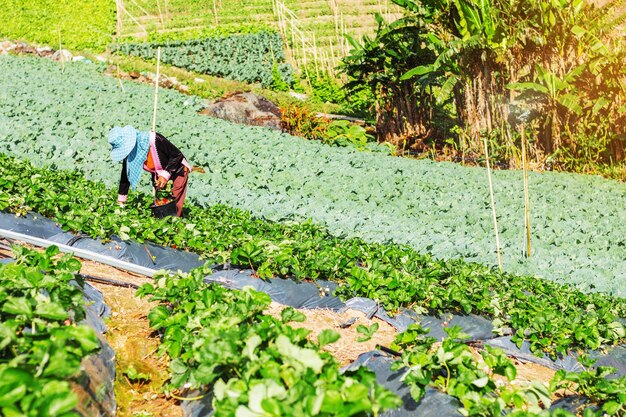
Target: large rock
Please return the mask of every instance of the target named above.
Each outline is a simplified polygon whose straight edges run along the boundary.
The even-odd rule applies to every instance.
[[[232,122],[246,124],[256,126],[261,126],[279,130],[281,129],[281,114],[278,106],[266,98],[247,92],[238,92],[223,97],[210,104],[200,113],[224,119]]]
[[[70,51],[65,49],[60,49],[62,50],[58,50],[52,54],[51,59],[55,61],[62,62],[71,62],[73,58],[73,56],[71,52]]]

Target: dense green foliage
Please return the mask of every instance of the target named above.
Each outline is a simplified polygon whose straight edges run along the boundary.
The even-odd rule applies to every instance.
[[[275,223],[253,218],[249,213],[221,206],[203,208],[191,206],[186,218],[153,219],[149,212],[150,197],[143,195],[131,198],[122,210],[114,202],[117,191],[84,179],[79,172],[34,169],[30,164],[0,155],[0,208],[20,213],[30,209],[54,219],[66,229],[84,232],[93,237],[108,237],[115,233],[124,239],[147,240],[197,252],[204,255],[211,262],[252,267],[260,277],[285,276],[297,279],[328,279],[340,282],[338,293],[347,297],[362,296],[377,300],[391,312],[406,306],[420,312],[444,312],[477,313],[492,319],[497,329],[512,327],[515,342],[530,341],[532,348],[550,353],[563,352],[574,346],[593,349],[626,341],[624,327],[617,319],[626,317],[626,301],[598,293],[584,294],[571,287],[536,278],[503,274],[482,265],[456,261],[436,260],[404,246],[367,243],[360,239],[344,239],[330,236],[326,230],[310,223]]]
[[[192,163],[206,167],[206,174],[190,176],[189,199],[201,205],[220,204],[243,208],[271,220],[313,220],[328,227],[331,233],[374,241],[408,244],[419,251],[443,258],[457,257],[488,264],[495,264],[493,230],[485,171],[481,169],[388,157],[328,146],[260,128],[232,124],[196,114],[195,98],[168,91],[160,91],[157,129],[179,147]],[[153,97],[153,87],[126,83],[124,93],[119,91],[116,80],[100,76],[92,66],[79,63],[65,66],[65,73],[52,61],[7,57],[0,57],[0,71],[14,75],[0,78],[0,145],[5,152],[30,159],[34,164],[83,169],[88,178],[103,181],[110,186],[117,185],[120,166],[109,162],[109,146],[105,141],[111,126],[131,124],[140,129],[149,130]],[[530,174],[532,258],[523,258],[523,198],[521,173],[510,171],[494,172],[495,198],[504,253],[504,270],[515,273],[541,276],[577,285],[586,290],[600,290],[626,296],[625,277],[624,239],[626,184],[593,177],[551,173]],[[142,189],[147,190],[148,180],[144,178]]]
[[[189,198],[199,204],[222,204],[245,209],[272,220],[313,220],[328,227],[332,234],[364,238],[369,241],[405,243],[422,252],[445,258],[456,257],[488,264],[495,264],[492,222],[485,171],[481,169],[388,157],[341,148],[334,148],[269,130],[234,124],[196,114],[195,98],[163,90],[159,95],[158,130],[179,147],[192,163],[205,167],[207,173],[190,177]],[[85,64],[66,65],[64,74],[59,66],[44,60],[1,57],[0,70],[13,76],[0,79],[0,144],[5,152],[30,159],[36,164],[83,169],[89,179],[104,180],[109,186],[116,185],[120,166],[109,162],[108,130],[113,126],[130,124],[148,131],[151,117],[145,110],[152,108],[153,90],[150,86],[125,84],[125,94],[118,90],[116,79],[101,77],[93,67]],[[504,171],[494,173],[495,198],[504,253],[504,270],[520,274],[537,275],[578,285],[583,289],[604,291],[625,296],[624,238],[626,185],[601,178],[549,173],[530,175],[531,218],[533,254],[531,259],[523,258],[523,197],[521,172]],[[149,182],[146,176],[142,186],[147,191]]]
[[[129,14],[122,13],[122,23],[121,32],[124,37],[145,38],[146,34],[149,41],[178,40],[196,39],[202,37],[194,35],[205,33],[226,32],[233,33],[250,33],[248,27],[266,27],[273,24],[274,20],[271,0],[249,0],[245,2],[208,2],[204,0],[169,0],[165,2],[153,0],[135,0],[124,2],[124,6]],[[131,15],[138,21],[132,20]],[[244,28],[239,32],[238,28]]]
[[[365,36],[361,44],[350,38],[353,47],[348,56],[344,58],[341,68],[348,76],[348,81],[344,87],[347,96],[364,89],[369,90],[371,99],[375,102],[376,127],[379,139],[389,141],[397,145],[405,141],[410,145],[427,137],[435,138],[440,137],[441,123],[435,123],[434,116],[436,112],[434,107],[441,106],[447,99],[444,94],[436,100],[432,89],[438,87],[434,82],[426,83],[420,80],[402,78],[404,74],[423,61],[433,60],[436,56],[424,46],[426,42],[402,24],[404,19],[387,26],[379,15],[377,32],[372,39]]]
[[[210,38],[217,38],[231,35],[252,34],[257,34],[263,32],[271,32],[275,30],[271,27],[262,23],[258,23],[240,22],[240,23],[227,26],[212,26],[178,31],[154,32],[149,32],[146,42],[161,43],[176,41],[186,41]],[[133,37],[116,38],[116,42],[127,43],[139,43],[138,39]]]
[[[80,288],[70,281],[77,279],[81,264],[69,255],[57,258],[58,248],[52,246],[43,253],[21,247],[14,247],[15,262],[8,264],[0,265],[0,414],[4,416],[55,417],[78,417],[72,410],[77,406],[77,396],[72,392],[70,382],[80,372],[82,359],[99,348],[99,343],[92,329],[85,325],[73,325],[85,318],[83,294]]]
[[[274,32],[262,32],[250,34],[235,35],[184,41],[174,41],[158,43],[112,45],[112,50],[147,59],[155,59],[157,55],[157,48],[161,47],[161,58],[162,62],[197,72],[235,80],[253,83],[258,82],[267,87],[275,84],[272,69],[276,69],[282,82],[289,86],[294,82],[294,75],[293,68],[285,62],[282,37]]]
[[[206,389],[213,386],[213,405],[217,416],[227,416],[260,413],[279,416],[288,415],[336,415],[349,416],[365,412],[369,415],[398,406],[401,400],[375,384],[374,375],[363,366],[353,372],[339,374],[336,362],[331,355],[320,351],[323,346],[337,341],[340,335],[328,329],[318,335],[316,344],[306,339],[310,331],[302,328],[294,329],[287,324],[292,321],[303,321],[305,316],[290,307],[283,309],[280,319],[263,314],[270,302],[269,296],[250,289],[233,291],[216,284],[205,284],[202,278],[211,271],[199,268],[188,274],[155,276],[155,283],[142,286],[136,294],[160,303],[149,312],[150,325],[163,335],[159,352],[170,357],[170,386]],[[559,409],[548,411],[555,392],[560,389],[587,396],[591,401],[586,408],[597,407],[602,410],[592,413],[590,409],[585,416],[620,415],[626,405],[624,394],[626,377],[609,380],[603,378],[614,370],[604,367],[579,373],[558,372],[548,386],[536,381],[528,383],[503,385],[496,380],[497,374],[512,382],[518,376],[516,367],[503,351],[487,345],[481,352],[483,364],[479,362],[464,341],[465,336],[458,327],[446,329],[449,337],[440,344],[433,338],[423,336],[428,332],[416,324],[397,336],[393,348],[403,352],[402,357],[392,368],[404,372],[403,381],[408,385],[415,400],[420,401],[428,385],[459,399],[464,416],[500,417],[505,410],[513,416],[546,416],[574,417],[571,413]],[[371,333],[364,325],[363,333]]]
[[[66,0],[62,1],[48,0],[27,1],[21,0],[4,0],[0,9],[0,39],[4,38],[23,41],[52,46],[58,48],[60,40],[64,48],[75,50],[87,50],[95,52],[102,51],[110,43],[115,30],[115,1],[111,0],[94,1],[90,0]]]
[[[460,153],[483,154],[483,137],[487,137],[498,157],[519,166],[519,124],[524,122],[529,133],[531,156],[550,166],[570,169],[613,162],[624,158],[626,115],[623,63],[626,50],[621,24],[626,17],[623,0],[607,2],[600,8],[597,3],[580,0],[545,1],[539,0],[502,1],[498,0],[393,0],[407,12],[403,19],[389,24],[382,23],[375,39],[364,39],[346,60],[346,70],[349,76],[369,85],[377,95],[380,123],[385,135],[412,135],[413,131],[427,133],[437,116],[436,106],[447,100],[455,105],[453,115],[462,127],[455,139],[455,144]]]
[[[423,397],[426,387],[430,386],[457,398],[463,407],[461,411],[464,416],[500,417],[505,414],[512,417],[573,417],[577,415],[588,417],[622,416],[626,410],[626,376],[610,379],[605,378],[616,369],[602,366],[578,373],[559,370],[547,385],[535,380],[528,383],[502,384],[503,376],[509,383],[517,377],[517,369],[511,360],[499,349],[485,345],[481,352],[482,362],[478,362],[471,350],[465,343],[468,336],[457,326],[445,329],[448,336],[440,345],[435,338],[424,336],[429,332],[418,325],[412,325],[395,339],[394,348],[402,351],[402,358],[393,364],[393,369],[406,371],[402,379],[409,387],[412,396],[417,402]],[[556,407],[550,408],[557,393],[574,393],[585,397],[589,401],[580,407],[575,414]],[[595,362],[581,356],[580,363],[590,367]]]
[[[586,408],[583,415],[585,417],[602,417],[606,415],[615,416],[622,416],[626,414],[626,377],[614,378],[610,376],[614,371],[613,367],[599,366],[593,369],[589,369],[579,373],[559,370],[550,382],[550,388],[552,392],[563,390],[575,392],[591,401],[592,406]],[[592,365],[594,361],[587,358],[583,358],[578,361],[588,366]],[[599,406],[596,409],[593,405]]]
[[[338,104],[346,101],[346,97],[345,91],[342,88],[341,82],[327,72],[321,71],[316,72],[312,67],[303,72],[303,75],[309,83],[312,91],[313,98],[325,102],[336,103]]]
[[[291,308],[283,309],[280,320],[263,313],[271,301],[267,294],[248,289],[241,291],[227,289],[217,284],[207,284],[203,282],[206,271],[200,268],[189,274],[155,276],[155,284],[144,284],[136,293],[160,304],[149,313],[150,326],[164,334],[159,350],[161,354],[167,353],[170,358],[171,386],[180,388],[186,385],[191,388],[212,388],[215,413],[216,417],[269,415],[274,416],[376,416],[380,412],[400,405],[400,398],[378,385],[373,372],[364,367],[352,372],[340,373],[338,362],[329,353],[320,351],[321,347],[338,339],[340,335],[330,329],[320,333],[316,343],[307,340],[310,330],[288,326],[289,321],[303,321],[304,315]]]
[[[292,104],[281,107],[281,126],[284,131],[292,135],[302,137],[311,140],[317,140],[333,146],[348,147],[352,147],[362,151],[367,151],[376,152],[388,155],[396,153],[395,147],[377,143],[364,127],[358,124],[350,122],[346,120],[331,120],[323,116],[314,114],[308,107],[297,104]]]

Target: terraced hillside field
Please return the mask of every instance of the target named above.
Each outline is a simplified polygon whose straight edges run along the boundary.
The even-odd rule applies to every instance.
[[[260,25],[282,30],[291,49],[291,54],[302,61],[303,47],[310,60],[317,56],[318,60],[334,58],[335,61],[345,54],[349,48],[344,33],[356,38],[373,34],[376,28],[375,14],[379,13],[389,20],[395,20],[401,15],[400,9],[389,0],[258,0],[242,2],[227,0],[209,2],[172,0],[168,1],[142,0],[131,1],[121,0],[118,4],[118,18],[120,34],[149,40],[164,36],[187,38],[206,29],[215,29],[228,32],[232,28],[240,28],[246,25]]]

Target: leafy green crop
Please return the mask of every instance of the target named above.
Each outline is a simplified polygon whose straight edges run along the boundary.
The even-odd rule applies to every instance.
[[[333,235],[362,238],[368,241],[407,244],[422,253],[430,253],[439,258],[456,258],[495,265],[493,230],[485,170],[448,164],[388,157],[341,148],[333,148],[265,129],[233,124],[196,114],[198,100],[167,90],[159,93],[158,130],[179,146],[191,162],[206,167],[206,174],[190,176],[189,200],[202,205],[223,204],[248,210],[256,216],[278,221],[310,219],[327,227]],[[65,73],[52,61],[0,56],[0,71],[12,77],[0,77],[0,145],[5,153],[30,159],[35,165],[82,169],[90,179],[103,181],[110,186],[116,185],[120,167],[109,161],[106,137],[111,126],[131,124],[142,130],[150,130],[153,88],[124,82],[125,92],[119,91],[116,80],[100,76],[94,67],[85,64],[65,65]],[[521,173],[513,171],[494,172],[494,184],[505,272],[538,276],[572,284],[585,291],[603,291],[626,297],[626,209],[626,184],[594,177],[552,173],[530,174],[530,187],[533,256],[527,260],[523,255],[523,195]],[[142,187],[148,190],[146,177]]]
[[[267,294],[248,289],[242,291],[230,290],[216,284],[203,283],[206,270],[198,267],[191,274],[161,275],[155,276],[155,284],[144,284],[136,294],[160,303],[149,312],[150,325],[163,334],[159,352],[170,357],[171,387],[213,388],[215,416],[337,416],[376,415],[380,412],[401,405],[401,399],[377,384],[374,373],[364,367],[349,373],[340,373],[338,363],[329,353],[320,351],[322,345],[336,339],[337,334],[323,333],[315,344],[307,339],[308,329],[290,327],[287,322],[295,317],[293,308],[282,310],[283,321],[262,313],[271,303]]]
[[[564,390],[572,392],[576,392],[588,399],[593,403],[600,406],[598,411],[594,413],[587,412],[584,416],[602,416],[606,415],[615,416],[622,416],[626,415],[626,375],[619,378],[608,379],[607,376],[614,372],[614,368],[599,366],[596,369],[588,370],[578,373],[561,370],[557,371],[550,383],[551,391]],[[585,362],[585,358],[580,362]],[[591,362],[586,365],[591,365]]]
[[[30,42],[52,46],[57,49],[59,45],[59,31],[63,48],[81,51],[86,50],[97,52],[103,51],[110,42],[115,31],[116,6],[114,0],[66,0],[62,1],[48,0],[3,0],[0,10],[0,39],[5,38]]]
[[[0,266],[0,414],[4,416],[53,417],[79,416],[73,410],[77,404],[77,396],[71,391],[70,380],[79,373],[82,359],[99,349],[99,343],[92,329],[85,325],[73,325],[85,317],[82,289],[70,282],[79,278],[80,263],[67,254],[56,260],[59,248],[52,246],[43,253],[21,247],[14,247],[15,262]]]
[[[240,34],[183,41],[172,41],[157,43],[112,45],[112,49],[122,53],[148,59],[157,59],[157,48],[161,46],[161,58],[162,62],[197,72],[239,81],[243,81],[252,83],[259,82],[266,88],[274,85],[272,67],[276,69],[281,78],[281,82],[290,87],[294,81],[294,72],[292,67],[285,62],[282,37],[277,33],[265,31],[251,34]]]
[[[199,252],[212,262],[253,267],[261,277],[284,276],[296,279],[328,279],[340,282],[338,293],[347,297],[362,296],[377,300],[390,311],[408,307],[420,312],[445,312],[476,313],[492,319],[497,328],[510,327],[514,332],[514,342],[529,340],[532,348],[554,354],[576,346],[593,349],[626,341],[625,329],[618,319],[626,317],[626,301],[599,293],[585,294],[571,287],[536,278],[500,273],[489,267],[457,260],[437,260],[417,252],[410,247],[391,244],[368,243],[360,239],[344,239],[332,236],[323,228],[310,223],[275,223],[253,218],[249,213],[222,206],[205,207],[191,206],[186,218],[154,219],[148,208],[152,196],[134,194],[122,210],[114,202],[117,191],[84,179],[78,172],[35,169],[30,164],[0,155],[0,202],[5,201],[1,207],[19,213],[31,209],[55,219],[66,229],[84,232],[93,237],[109,237],[115,233],[125,239],[146,240]]]
[[[207,38],[215,38],[238,34],[254,34],[262,32],[267,32],[274,31],[274,28],[262,22],[240,22],[227,25],[207,26],[200,28],[195,28],[191,29],[185,28],[179,28],[174,30],[162,32],[156,31],[149,31],[147,41],[153,43],[163,43],[173,41],[185,41],[202,39]],[[116,42],[131,43],[138,43],[138,38],[131,36],[116,39]]]
[[[357,338],[357,342],[363,342],[371,340],[371,339],[379,328],[379,324],[375,322],[370,326],[369,327],[362,325],[358,325],[356,329],[357,332],[362,334],[364,335]]]
[[[463,406],[461,413],[465,416],[499,417],[503,415],[531,417],[574,417],[572,413],[557,408],[550,410],[552,399],[557,392],[581,395],[591,401],[580,412],[584,417],[623,416],[626,411],[626,377],[609,380],[605,378],[615,370],[605,367],[579,373],[558,371],[548,385],[535,381],[520,385],[511,383],[517,377],[517,368],[502,350],[485,345],[481,353],[482,364],[478,361],[464,341],[468,336],[457,326],[445,329],[448,336],[440,345],[435,338],[424,336],[429,332],[418,325],[411,325],[407,330],[396,337],[393,347],[403,351],[401,359],[393,364],[392,369],[404,371],[403,380],[409,387],[412,396],[417,402],[424,396],[427,385],[457,398]],[[507,379],[508,385],[497,382],[496,375]],[[588,361],[582,358],[581,363],[591,365]]]

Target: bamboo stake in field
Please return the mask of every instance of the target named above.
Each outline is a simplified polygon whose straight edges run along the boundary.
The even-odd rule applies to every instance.
[[[159,19],[161,24],[161,28],[164,29],[164,23],[162,14],[159,0],[156,1],[159,15]]]
[[[217,25],[219,24],[219,20],[218,13],[217,4],[216,0],[213,0],[213,9],[214,13],[215,23]]]
[[[160,63],[161,49],[162,48],[158,47],[157,54],[157,64],[155,84],[154,105],[153,117],[152,126],[152,132],[156,132],[156,123],[157,107],[158,99],[159,79]]]
[[[62,72],[64,72],[64,55],[62,50],[61,31],[59,26],[58,30],[59,46],[59,51],[58,49],[59,54],[59,58],[61,63],[62,68]]]
[[[522,158],[523,176],[524,191],[525,207],[525,219],[526,241],[526,257],[531,257],[531,237],[530,214],[529,188],[528,183],[528,175],[527,164],[526,149],[525,126],[522,122],[521,127]]]
[[[500,245],[499,236],[495,203],[492,180],[489,156],[488,151],[488,145],[486,136],[484,136],[484,142],[485,154],[487,170],[489,187],[491,204],[494,225],[496,245],[496,250],[499,269],[501,273],[503,269],[502,264]]]
[[[115,42],[116,46],[115,56],[117,77],[118,83],[118,89],[125,93],[124,87],[122,83],[120,72],[120,67],[119,60],[120,62],[119,49],[119,44],[118,39],[122,32],[122,24],[123,24],[121,16],[122,9],[120,4],[121,0],[116,0],[116,12],[118,16],[116,24],[116,33],[114,37]]]
[[[117,32],[118,37],[121,34],[122,26],[123,28],[122,11],[120,5],[120,0],[116,0],[116,17],[117,23],[116,21]]]
[[[313,47],[314,61],[316,76],[319,77],[318,59],[317,46],[315,33],[313,33]]]

